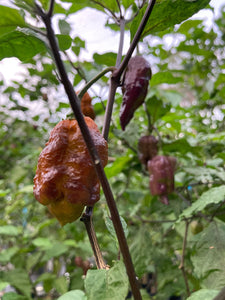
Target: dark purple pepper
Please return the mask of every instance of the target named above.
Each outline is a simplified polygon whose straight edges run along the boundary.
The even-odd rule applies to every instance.
[[[138,144],[138,155],[141,162],[143,164],[147,167],[147,162],[157,155],[158,149],[158,141],[153,135],[149,135],[147,136],[143,136],[139,139]]]
[[[120,112],[120,122],[122,130],[125,130],[126,125],[129,123],[133,116],[136,109],[144,102],[147,93],[150,77],[151,79],[151,69],[149,64],[143,57],[139,56],[134,56],[136,57],[131,58],[129,62],[125,73],[124,82],[122,89],[123,95],[123,100]]]
[[[148,169],[150,176],[150,182],[149,182],[151,194],[160,196],[160,198],[161,202],[165,204],[169,204],[167,195],[174,191],[174,175],[176,164],[176,160],[174,157],[166,156],[155,156],[152,160],[148,161]]]

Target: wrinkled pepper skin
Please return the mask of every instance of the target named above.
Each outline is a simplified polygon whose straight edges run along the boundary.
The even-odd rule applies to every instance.
[[[82,98],[81,101],[81,110],[84,115],[85,116],[89,117],[94,120],[95,118],[95,114],[93,106],[91,102],[92,102],[92,99],[88,93],[87,91]]]
[[[150,176],[150,182],[149,182],[151,194],[160,196],[160,198],[161,202],[165,204],[169,204],[167,195],[174,191],[174,174],[176,166],[176,160],[174,157],[164,156],[155,156],[152,160],[148,161],[148,169]]]
[[[149,135],[147,136],[143,136],[139,139],[138,144],[138,156],[141,163],[147,167],[147,162],[157,155],[158,151],[158,141],[153,135]]]
[[[144,102],[147,93],[150,77],[151,79],[151,69],[149,64],[143,57],[139,56],[134,56],[136,57],[131,58],[128,64],[125,74],[123,88],[122,86],[123,99],[121,108],[120,113],[120,122],[122,130],[125,130],[125,128],[132,118],[136,109]]]
[[[39,157],[36,174],[34,178],[34,196],[40,203],[48,207],[49,211],[57,218],[62,225],[72,222],[80,216],[85,206],[92,206],[100,199],[100,184],[93,164],[87,148],[82,136],[80,129],[76,120],[63,120],[57,124],[51,132],[49,140]],[[99,131],[94,121],[90,117],[85,117],[85,121],[89,129],[103,166],[107,165],[108,155],[108,148],[107,143]]]

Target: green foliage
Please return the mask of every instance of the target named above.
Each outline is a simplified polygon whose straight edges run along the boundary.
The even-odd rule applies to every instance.
[[[146,36],[150,33],[156,32],[163,31],[177,24],[178,24],[187,19],[204,7],[210,2],[210,0],[196,1],[190,1],[176,0],[172,2],[164,0],[157,1],[152,14],[143,32],[142,37]],[[136,31],[143,17],[146,6],[144,6],[140,11],[138,16],[132,24],[131,27],[131,39],[133,38]]]
[[[218,291],[216,290],[202,289],[198,291],[193,293],[190,297],[187,298],[187,300],[210,300],[214,298],[216,295],[217,297]]]
[[[118,261],[114,265],[113,267],[108,270],[89,270],[86,277],[85,282],[85,288],[87,292],[87,298],[91,300],[96,298],[97,294],[99,300],[106,300],[113,299],[118,300],[123,299],[126,297],[128,290],[128,280],[125,269],[123,263]]]
[[[119,114],[122,97],[121,89],[117,89],[109,137],[109,163],[104,169],[113,191],[119,211],[144,300],[154,295],[156,300],[164,300],[173,295],[179,295],[184,299],[212,299],[224,285],[225,209],[224,100],[225,96],[224,65],[224,7],[214,22],[218,27],[207,28],[201,20],[186,20],[207,5],[210,1],[180,1],[158,0],[142,36],[138,49],[140,55],[144,55],[152,65],[153,73],[144,107],[139,108],[124,133],[120,127]],[[37,17],[33,0],[15,1],[15,8],[0,6],[0,60],[10,57],[17,57],[23,64],[27,73],[19,79],[7,84],[3,78],[0,82],[2,100],[0,114],[0,270],[0,292],[3,300],[49,299],[89,299],[125,299],[129,289],[127,276],[116,239],[116,235],[103,195],[95,207],[93,219],[98,240],[106,263],[110,266],[110,270],[96,270],[93,254],[83,223],[78,220],[73,224],[68,224],[62,228],[43,206],[34,200],[32,188],[38,157],[48,138],[50,131],[56,123],[72,113],[54,65],[48,45],[43,25]],[[87,49],[87,41],[77,35],[71,23],[77,12],[87,7],[105,14],[107,30],[119,31],[120,9],[127,18],[125,34],[130,33],[132,39],[137,30],[146,8],[143,1],[124,0],[118,1],[66,1],[55,4],[54,12],[57,16],[58,33],[57,38],[67,71],[76,91],[107,66],[115,66],[118,53],[100,51],[87,60],[82,60],[82,52]],[[156,196],[152,196],[149,190],[149,173],[139,160],[138,141],[141,136],[152,134],[159,140],[159,155],[176,156],[175,192],[169,195],[169,206],[163,205]],[[93,99],[93,106],[97,117],[96,122],[100,129],[103,125],[107,99],[109,74],[101,78],[89,91]],[[203,230],[194,236],[190,230],[185,238],[185,223],[197,220],[203,225]],[[182,247],[184,239],[187,238],[184,261],[184,266],[191,294],[189,298],[186,292],[187,288],[180,267],[183,258]],[[73,262],[77,256],[91,264],[87,274]],[[46,11],[49,6],[49,1],[43,0],[39,2]],[[172,42],[168,45],[166,41],[168,37]],[[62,3],[67,3],[66,9]]]

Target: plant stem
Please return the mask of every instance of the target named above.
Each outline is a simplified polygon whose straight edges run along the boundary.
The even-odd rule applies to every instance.
[[[183,241],[182,252],[181,262],[179,268],[180,269],[181,269],[184,279],[186,288],[186,292],[188,297],[190,296],[190,290],[187,277],[186,271],[184,265],[185,254],[187,241],[188,229],[189,225],[189,221],[187,220],[184,222],[186,223],[185,226],[185,232]]]
[[[111,71],[111,72],[115,70],[115,67],[108,67],[103,70],[93,78],[84,86],[80,92],[79,91],[78,97],[81,99],[87,90],[98,80],[104,75],[109,72]]]
[[[151,0],[148,5],[142,20],[135,35],[131,44],[126,55],[119,68],[113,73],[113,77],[117,78],[116,79],[117,82],[119,77],[120,78],[128,63],[128,62],[130,59],[136,46],[140,39],[147,22],[150,16],[154,6],[156,0]]]
[[[92,220],[92,217],[93,207],[87,207],[85,213],[82,215],[81,220],[85,224],[86,230],[88,234],[89,239],[94,255],[96,263],[97,268],[100,269],[108,269],[108,267],[105,263],[99,246],[95,232],[94,227]]]
[[[126,21],[125,20],[123,17],[121,17],[120,22],[120,36],[118,52],[117,57],[116,64],[116,68],[118,68],[121,62],[123,49],[124,42],[125,26]]]
[[[102,133],[104,138],[107,140],[110,126],[111,118],[113,107],[116,90],[117,88],[120,84],[120,79],[122,74],[126,67],[139,40],[147,22],[153,9],[156,0],[151,0],[146,10],[142,20],[136,33],[132,42],[124,59],[117,69],[114,71],[111,77],[110,81],[109,98],[107,103],[106,112],[103,129]],[[120,42],[119,51],[117,57],[117,63],[116,61],[117,65],[121,59],[122,55],[122,49],[124,37],[125,24],[126,22],[124,19],[120,19],[120,23],[121,21],[122,20],[122,24],[120,27]]]
[[[108,136],[110,127],[112,113],[116,90],[119,84],[111,77],[110,81],[109,90],[109,97],[107,103],[105,114],[104,123],[102,131],[102,134],[105,139],[108,140]]]
[[[141,300],[142,298],[140,292],[129,250],[117,208],[110,186],[106,176],[100,159],[96,148],[84,118],[80,109],[79,100],[69,79],[67,73],[60,55],[58,46],[53,29],[52,30],[51,18],[43,12],[43,11],[36,3],[37,12],[41,17],[46,27],[48,39],[51,47],[60,76],[69,100],[70,104],[78,123],[83,137],[88,149],[97,173],[99,180],[100,180],[111,215],[112,220],[117,236],[127,273],[129,279],[132,292],[135,300]]]

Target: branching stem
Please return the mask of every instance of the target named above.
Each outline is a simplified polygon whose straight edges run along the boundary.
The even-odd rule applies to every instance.
[[[151,0],[148,5],[142,20],[140,24],[132,42],[122,62],[119,66],[113,73],[111,77],[110,83],[109,98],[107,103],[106,114],[104,122],[103,131],[103,135],[106,140],[108,139],[109,130],[110,126],[111,118],[116,90],[117,88],[120,84],[121,77],[132,55],[134,50],[138,43],[140,39],[144,29],[153,9],[156,0]],[[121,39],[124,38],[123,34],[124,36],[125,22],[120,29],[121,30],[120,43],[121,45],[122,43]],[[120,54],[122,58],[122,47],[119,47],[120,52],[118,52],[117,60],[117,64],[118,63],[120,59]],[[127,22],[120,18],[120,22],[122,21]]]
[[[92,217],[93,207],[87,207],[85,212],[82,216],[80,221],[84,222],[89,239],[93,252],[95,259],[97,268],[100,269],[107,269],[109,268],[105,263],[99,246],[94,228],[93,222],[92,221]]]
[[[40,6],[36,4],[37,11],[44,23],[46,27],[48,39],[50,44],[51,48],[63,85],[68,97],[70,104],[78,123],[83,137],[88,149],[97,173],[99,179],[101,183],[104,194],[110,211],[112,220],[117,236],[121,252],[123,256],[124,262],[132,291],[135,300],[141,300],[142,298],[140,292],[129,250],[126,239],[121,222],[119,214],[109,183],[105,174],[104,169],[102,165],[96,148],[80,108],[79,100],[69,79],[65,68],[59,52],[59,49],[52,26],[51,22],[51,18],[42,10]]]
[[[133,52],[137,45],[140,39],[144,29],[150,16],[154,6],[156,0],[151,0],[148,5],[142,20],[135,35],[129,48],[126,55],[119,68],[113,73],[113,77],[118,81],[126,67],[133,53]]]
[[[106,68],[98,74],[93,78],[84,86],[80,92],[79,91],[78,97],[81,99],[87,90],[98,80],[104,75],[109,72],[111,71],[111,72],[115,70],[115,67],[109,67],[107,68]]]

